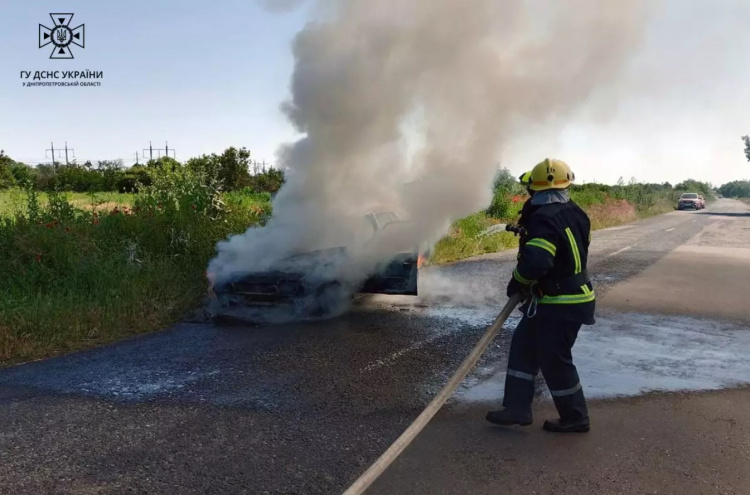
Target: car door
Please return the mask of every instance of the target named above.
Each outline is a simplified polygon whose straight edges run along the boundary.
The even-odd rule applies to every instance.
[[[365,281],[360,291],[362,293],[384,294],[391,295],[418,295],[418,289],[419,249],[409,252],[396,252],[390,260],[378,264],[372,276]],[[376,227],[376,231],[387,229],[389,225],[405,222],[400,220],[393,213],[369,214],[368,219]]]
[[[366,280],[360,292],[365,293],[396,295],[418,295],[418,253],[399,253],[389,261],[378,265],[373,276]]]

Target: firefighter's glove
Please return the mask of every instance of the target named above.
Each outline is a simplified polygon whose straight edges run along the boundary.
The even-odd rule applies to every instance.
[[[521,293],[524,298],[530,294],[530,287],[521,283],[514,278],[512,278],[508,284],[506,292],[507,297],[509,298],[518,293]]]

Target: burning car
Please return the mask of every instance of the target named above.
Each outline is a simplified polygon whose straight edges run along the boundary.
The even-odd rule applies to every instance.
[[[419,247],[409,250],[395,250],[363,277],[359,273],[352,276],[346,272],[348,262],[353,256],[346,247],[330,247],[296,254],[282,259],[266,270],[247,274],[236,280],[214,286],[208,273],[210,285],[209,292],[210,302],[207,311],[212,320],[238,319],[243,320],[250,310],[255,314],[264,308],[280,309],[287,317],[325,316],[336,313],[357,294],[418,295],[418,272],[428,255],[427,250]],[[366,245],[386,240],[387,234],[399,228],[409,228],[410,223],[395,212],[370,213],[356,220],[356,228],[367,233]]]

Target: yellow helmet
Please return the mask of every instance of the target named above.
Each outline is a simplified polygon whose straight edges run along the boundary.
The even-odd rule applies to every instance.
[[[519,182],[523,185],[527,187],[530,185],[531,175],[531,171],[529,171],[522,174],[519,178]]]
[[[553,189],[565,189],[575,182],[575,175],[567,164],[561,160],[553,159],[546,159],[536,165],[531,172],[530,190],[537,192]]]

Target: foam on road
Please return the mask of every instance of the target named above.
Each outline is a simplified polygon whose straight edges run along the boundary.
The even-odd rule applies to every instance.
[[[713,390],[750,384],[750,331],[745,327],[721,322],[685,317],[671,317],[640,314],[622,314],[608,312],[598,316],[596,325],[583,328],[574,349],[574,355],[586,396],[593,399],[635,396],[653,392],[696,391]],[[504,368],[495,367],[477,371],[485,377],[470,379],[457,395],[462,402],[498,402],[502,396],[505,373]],[[542,395],[549,398],[545,388]]]

